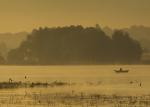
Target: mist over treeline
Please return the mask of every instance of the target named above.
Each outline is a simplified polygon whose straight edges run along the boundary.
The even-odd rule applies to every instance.
[[[150,27],[145,26],[141,25],[133,25],[127,28],[121,28],[121,30],[122,30],[129,33],[130,36],[134,39],[140,42],[140,43],[143,48],[144,53],[150,53]],[[115,30],[109,27],[104,27],[102,28],[105,33],[109,36],[113,36],[112,35],[114,31]]]
[[[75,26],[71,25],[73,26],[58,27],[52,28],[45,27],[45,28],[34,29],[20,45],[18,48],[12,49],[8,52],[7,58],[0,57],[0,63],[3,64],[8,64],[29,65],[57,65],[78,64],[129,64],[140,63],[143,51],[141,46],[139,42],[131,38],[129,34],[128,33],[121,30],[115,30],[111,37],[106,35],[104,31],[97,25],[94,27],[84,27],[80,25],[79,26]]]

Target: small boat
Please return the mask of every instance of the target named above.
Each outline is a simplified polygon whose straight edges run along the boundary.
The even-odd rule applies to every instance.
[[[117,73],[128,73],[130,71],[128,70],[124,70],[121,68],[118,70],[113,70]]]

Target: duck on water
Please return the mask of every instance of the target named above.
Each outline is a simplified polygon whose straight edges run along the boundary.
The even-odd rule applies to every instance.
[[[128,70],[124,70],[121,68],[118,70],[113,70],[117,73],[128,73],[130,71]]]

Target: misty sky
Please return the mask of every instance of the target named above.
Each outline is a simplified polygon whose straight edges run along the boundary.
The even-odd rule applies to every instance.
[[[113,28],[127,27],[134,24],[139,25],[143,25],[150,26],[150,0],[0,0],[0,32],[13,32],[26,31],[30,31],[34,28],[36,28],[40,26],[47,26],[51,27],[56,26],[72,25],[76,25],[80,24],[86,26],[93,26],[97,23],[98,23],[102,26],[109,26]]]

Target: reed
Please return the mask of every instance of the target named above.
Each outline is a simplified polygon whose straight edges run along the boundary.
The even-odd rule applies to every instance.
[[[22,94],[16,93],[10,93],[4,94],[0,93],[0,107],[150,107],[150,95],[139,95],[135,96],[131,95],[124,95],[112,94],[108,95],[99,93],[97,92],[93,92],[91,93],[78,90],[79,89],[75,90],[56,92],[51,92],[51,90],[55,87],[59,87],[57,88],[61,90],[64,87],[71,87],[75,86],[70,83],[59,81],[54,81],[50,83],[34,82],[24,82],[18,81],[20,82],[11,81],[13,82],[0,82],[0,88],[1,90],[6,89],[10,89],[10,90],[14,89],[18,90],[20,88],[25,89],[24,94],[23,92]],[[48,92],[44,92],[40,90],[42,88],[43,90],[48,88],[49,90]],[[35,88],[40,91],[32,92],[31,90],[33,90]],[[95,86],[94,83],[92,83],[92,86]],[[31,89],[29,90],[31,91],[26,90],[27,89]],[[88,85],[90,87],[88,82],[87,86]]]

